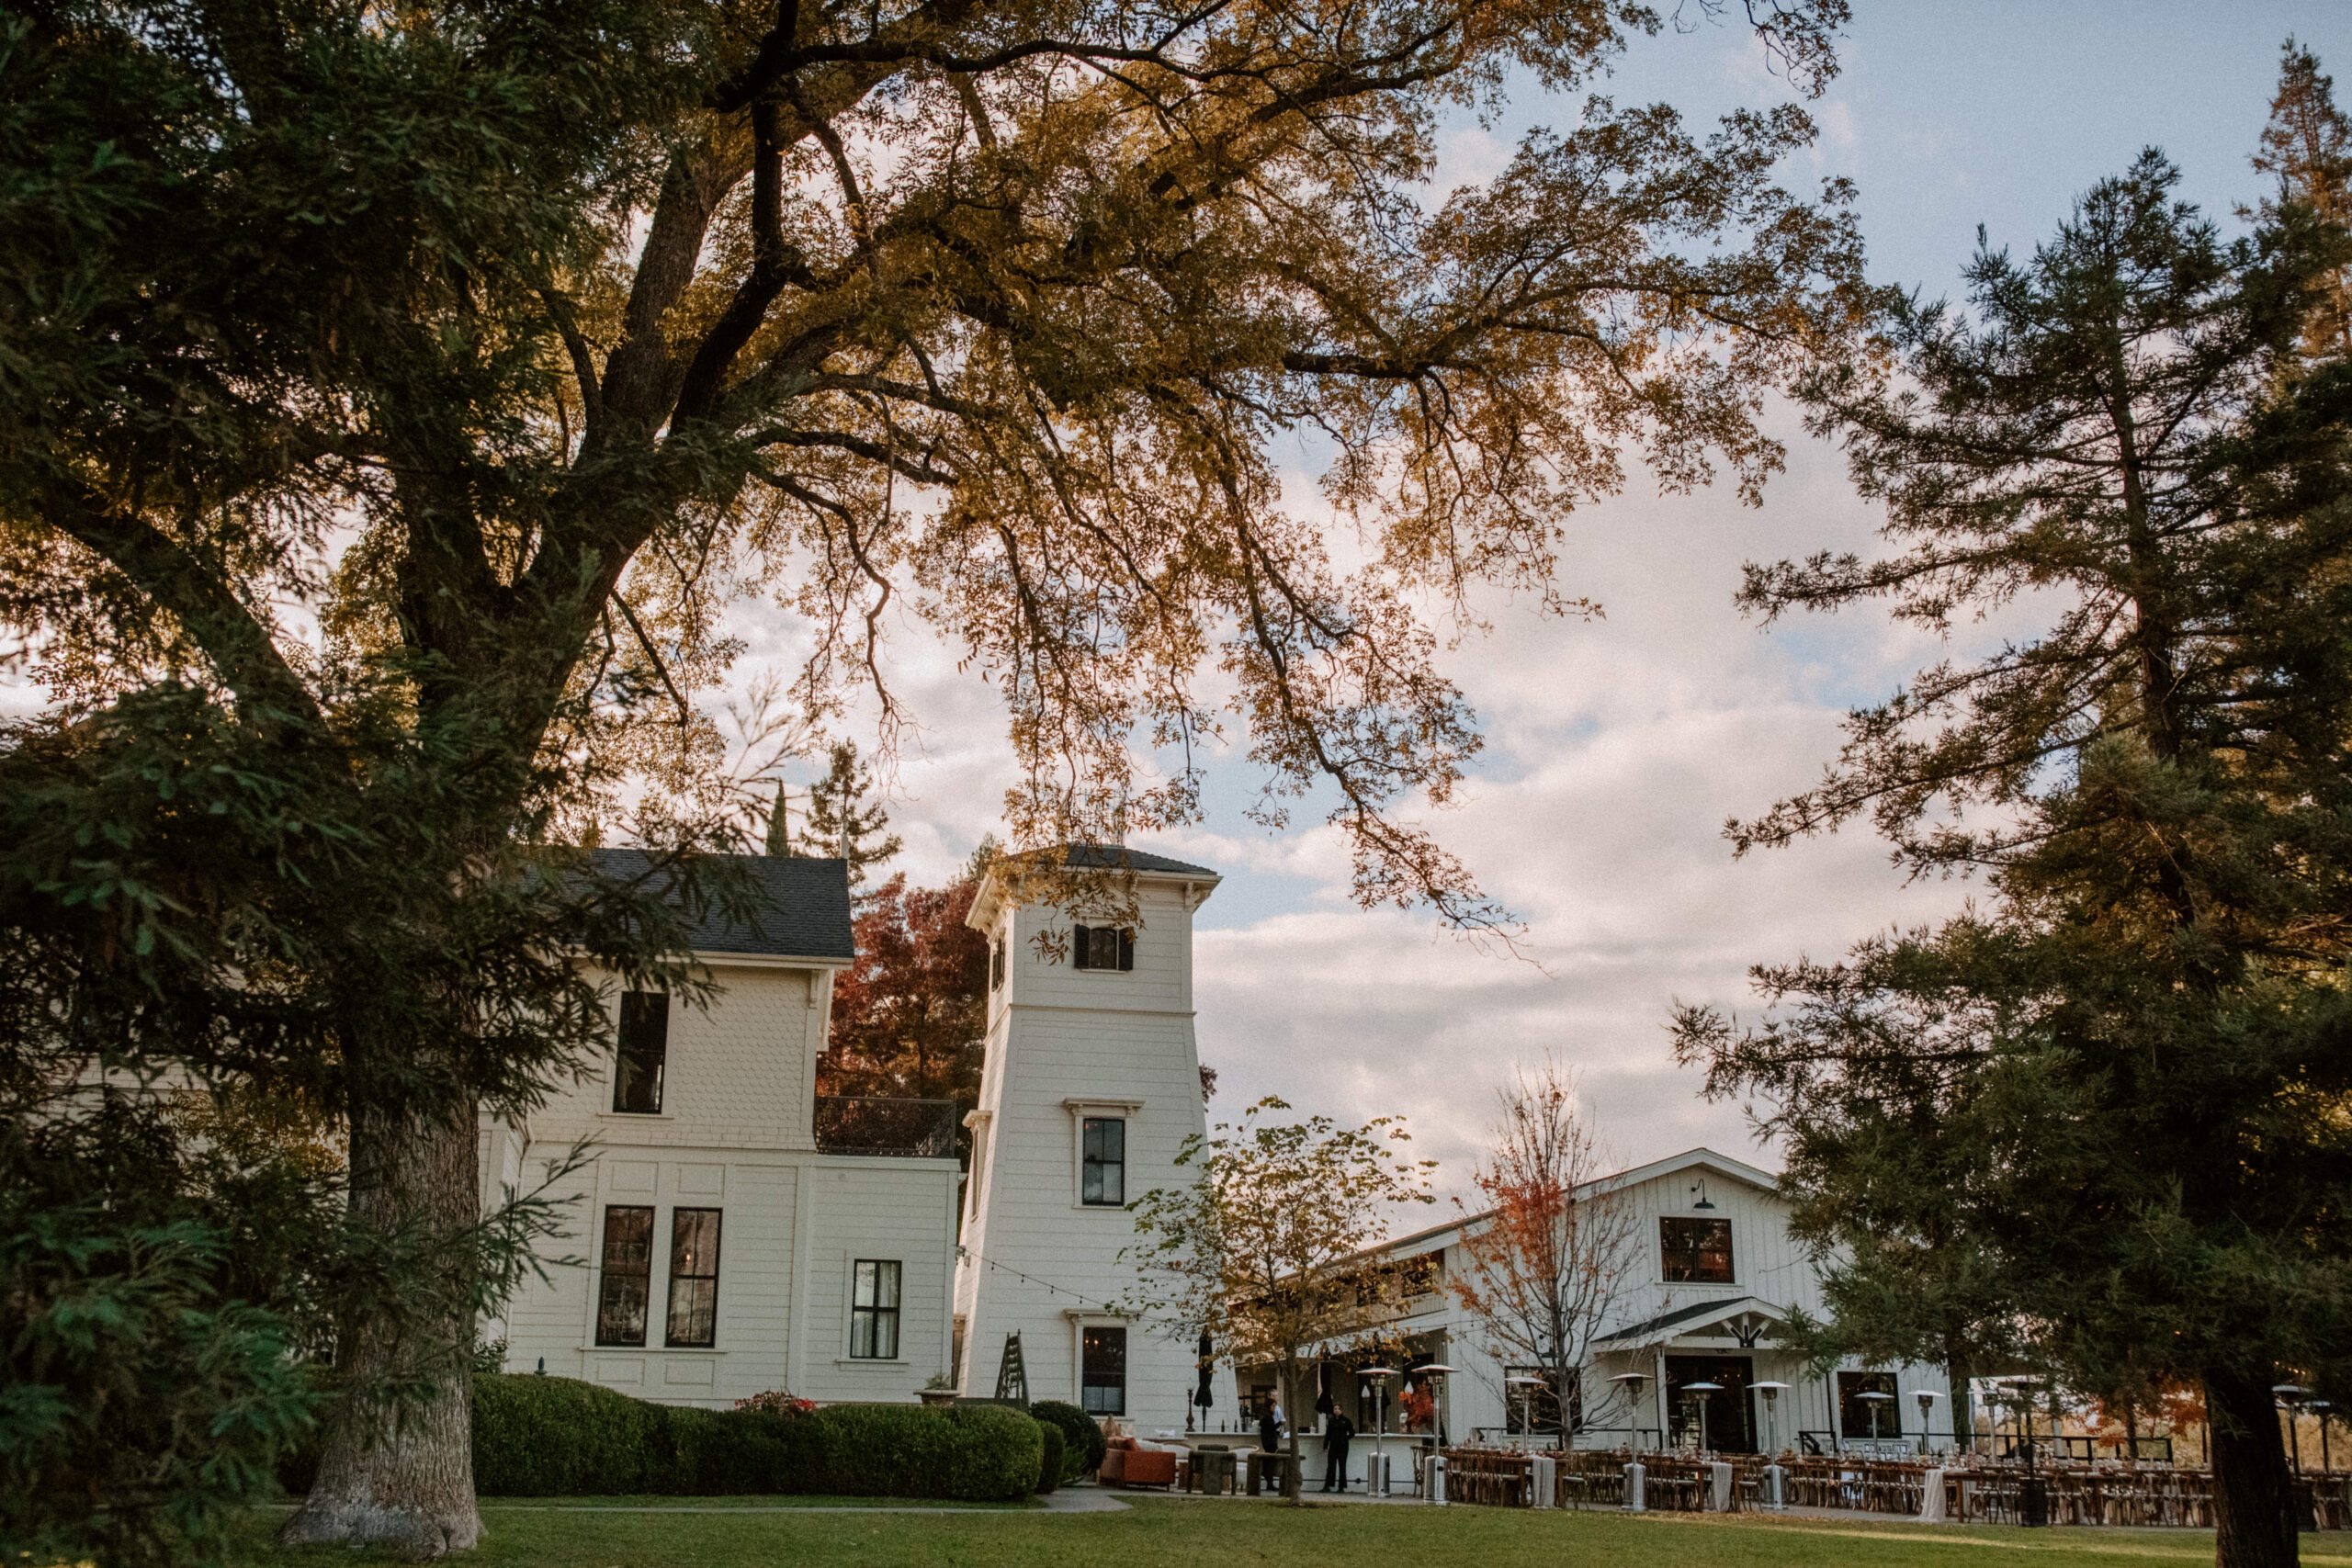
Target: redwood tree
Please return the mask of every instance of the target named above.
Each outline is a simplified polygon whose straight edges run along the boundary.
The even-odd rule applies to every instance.
[[[1764,1132],[1782,1139],[1799,1230],[1830,1256],[1831,1297],[1862,1339],[1928,1357],[2019,1335],[2029,1354],[2090,1393],[2196,1378],[2211,1409],[2219,1560],[2229,1568],[2292,1563],[2297,1551],[2271,1385],[2343,1377],[2342,1303],[2352,1288],[2352,1014],[2344,987],[2352,857],[2352,367],[2308,353],[2346,235],[2301,204],[2233,242],[2172,196],[2177,174],[2155,152],[2086,194],[2057,235],[2024,260],[1984,248],[1969,269],[1970,313],[1912,303],[1895,315],[1902,378],[1825,374],[1804,386],[1817,428],[1845,439],[1856,479],[1905,548],[1876,561],[1826,556],[1751,570],[1746,601],[1769,615],[1886,598],[1899,616],[1939,629],[2041,591],[2047,626],[1982,659],[1937,665],[1884,705],[1852,715],[1845,752],[1820,785],[1731,830],[1740,847],[1782,843],[1868,812],[1918,873],[1986,872],[1996,897],[1939,929],[1872,938],[1838,964],[1802,961],[1755,972],[1774,1014],[1745,1031],[1709,1008],[1682,1010],[1679,1043],[1717,1095],[1756,1098]]]

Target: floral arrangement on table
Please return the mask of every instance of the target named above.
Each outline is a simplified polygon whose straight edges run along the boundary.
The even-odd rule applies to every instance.
[[[775,1390],[762,1393],[735,1402],[735,1408],[755,1410],[784,1416],[796,1416],[813,1413],[817,1408],[815,1402],[791,1394],[788,1391]]]
[[[1433,1395],[1427,1389],[1408,1389],[1400,1397],[1398,1401],[1404,1430],[1408,1431],[1426,1430],[1433,1427],[1435,1416],[1435,1403]]]

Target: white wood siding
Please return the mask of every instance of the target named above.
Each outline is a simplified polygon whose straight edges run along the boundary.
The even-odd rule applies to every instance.
[[[806,1398],[910,1403],[922,1382],[945,1368],[957,1175],[955,1161],[822,1156],[816,1153],[812,1120],[816,1058],[825,1043],[831,969],[711,963],[723,989],[706,1010],[672,1004],[661,1115],[614,1114],[609,1056],[556,1094],[520,1126],[485,1129],[486,1198],[501,1181],[537,1185],[575,1140],[594,1139],[594,1160],[567,1184],[568,1233],[542,1248],[549,1278],[525,1283],[492,1330],[505,1335],[507,1370],[581,1377],[648,1400],[722,1407],[761,1392],[787,1389]],[[646,1347],[594,1345],[604,1210],[624,1202],[655,1209]],[[722,1211],[716,1345],[707,1348],[664,1346],[672,1214],[681,1205]],[[854,1246],[894,1248],[855,1255],[899,1258],[905,1265],[899,1368],[842,1370],[846,1299],[840,1258]]]

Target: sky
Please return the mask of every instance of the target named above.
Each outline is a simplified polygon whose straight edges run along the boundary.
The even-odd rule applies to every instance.
[[[1492,605],[1493,635],[1466,643],[1444,663],[1477,710],[1488,744],[1457,805],[1427,824],[1528,927],[1521,957],[1500,956],[1444,933],[1427,912],[1355,908],[1342,846],[1312,821],[1271,837],[1243,817],[1258,781],[1238,754],[1214,758],[1204,822],[1136,844],[1215,867],[1225,879],[1200,914],[1194,948],[1199,1052],[1221,1075],[1211,1118],[1232,1117],[1264,1094],[1346,1122],[1402,1115],[1448,1191],[1465,1190],[1500,1088],[1517,1066],[1555,1060],[1580,1073],[1586,1108],[1620,1159],[1638,1164],[1700,1144],[1775,1168],[1737,1104],[1709,1104],[1672,1057],[1665,1022],[1678,1000],[1753,1011],[1748,965],[1834,956],[1864,934],[1949,915],[1976,890],[1965,883],[1906,885],[1866,829],[1735,861],[1720,829],[1808,784],[1835,753],[1846,708],[1883,698],[1915,668],[1980,647],[2003,626],[1963,626],[1949,649],[1869,610],[1760,629],[1732,604],[1743,562],[1871,546],[1877,519],[1846,482],[1840,458],[1774,412],[1790,459],[1755,510],[1721,490],[1661,498],[1634,476],[1623,495],[1570,517],[1561,586],[1605,607],[1597,621],[1540,619],[1523,606]],[[1876,279],[1948,295],[1978,235],[2024,252],[2053,228],[2083,188],[2158,144],[2183,168],[2182,194],[2222,218],[2259,191],[2247,162],[2267,113],[2282,39],[2292,32],[2352,87],[2352,6],[2340,1],[2096,4],[2084,0],[1856,0],[1838,78],[1811,108],[1822,134],[1781,172],[1790,183],[1851,177]],[[916,625],[894,627],[894,682],[918,724],[897,761],[888,805],[907,846],[898,865],[919,882],[944,881],[997,819],[1014,767],[994,697]],[[1667,101],[1694,121],[1789,98],[1728,3],[1725,26],[1701,21],[1635,42],[1600,89],[1623,103]],[[1524,88],[1488,123],[1449,121],[1431,197],[1498,170],[1526,129],[1570,124],[1577,106]],[[778,610],[745,604],[729,620],[747,645],[737,684],[791,671],[803,637]],[[1313,451],[1294,453],[1285,491],[1295,507],[1317,508]],[[24,708],[32,694],[0,682],[0,707]]]
[[[1665,1021],[1678,999],[1753,1011],[1748,965],[1834,954],[1870,931],[1939,919],[1978,890],[1961,882],[1907,886],[1866,829],[1735,861],[1720,829],[1804,785],[1836,752],[1841,716],[1948,651],[1964,654],[2000,627],[1962,627],[1950,650],[1868,610],[1761,630],[1732,605],[1742,563],[1834,547],[1869,549],[1877,520],[1845,480],[1841,460],[1780,412],[1789,463],[1755,510],[1720,490],[1663,499],[1641,485],[1570,518],[1564,585],[1602,602],[1604,619],[1565,622],[1497,605],[1493,636],[1464,645],[1446,665],[1478,710],[1489,744],[1458,807],[1426,820],[1530,931],[1522,959],[1481,951],[1439,930],[1428,913],[1356,908],[1340,844],[1311,822],[1271,837],[1241,816],[1257,783],[1239,756],[1214,759],[1206,822],[1136,844],[1216,867],[1226,879],[1200,914],[1194,951],[1199,1052],[1221,1074],[1212,1121],[1269,1095],[1345,1122],[1402,1114],[1449,1191],[1465,1190],[1500,1088],[1517,1066],[1555,1059],[1580,1073],[1586,1111],[1629,1165],[1702,1144],[1774,1168],[1738,1104],[1709,1104],[1673,1058]],[[2029,251],[2088,185],[2158,144],[2184,169],[2183,195],[2221,217],[2258,192],[2247,161],[2267,113],[2282,39],[2291,32],[2352,83],[2352,7],[2339,4],[2088,4],[2086,0],[1857,0],[1839,78],[1812,107],[1822,135],[1784,178],[1851,177],[1877,280],[1950,295],[1982,223],[1993,243]],[[925,727],[899,760],[890,806],[916,880],[942,878],[989,829],[1012,773],[998,713],[978,684],[903,643],[902,692]],[[1623,102],[1666,101],[1694,119],[1790,96],[1740,28],[1703,24],[1636,42],[1601,89]],[[1490,124],[1451,122],[1435,194],[1498,169],[1527,127],[1568,124],[1576,106],[1526,91]],[[751,669],[789,656],[790,627],[745,616]],[[1315,505],[1311,453],[1302,452],[1287,490],[1295,505]]]

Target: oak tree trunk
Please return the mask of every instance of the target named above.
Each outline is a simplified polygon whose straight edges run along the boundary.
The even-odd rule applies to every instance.
[[[2267,1379],[2232,1372],[2207,1371],[2205,1378],[2217,1542],[2217,1568],[2292,1568],[2299,1562],[2299,1541],[2291,1513],[2291,1481],[2282,1454],[2273,1396]]]
[[[335,1371],[345,1396],[328,1419],[315,1483],[304,1504],[279,1534],[282,1544],[382,1543],[424,1557],[471,1549],[481,1535],[470,1464],[471,1242],[466,1235],[480,1221],[479,1138],[470,1104],[459,1111],[430,1117],[355,1111],[350,1131],[353,1219],[393,1241],[395,1255],[409,1259],[417,1300],[395,1314],[371,1303],[340,1325]]]

